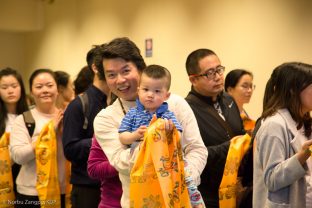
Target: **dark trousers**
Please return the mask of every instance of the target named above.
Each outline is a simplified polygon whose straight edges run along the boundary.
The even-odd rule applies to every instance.
[[[16,194],[15,207],[16,208],[40,208],[40,202],[38,196],[33,196],[25,195],[18,193]],[[65,208],[65,196],[63,193],[61,196],[61,208]],[[53,201],[48,201],[44,203],[51,203],[51,205],[53,205]]]
[[[74,183],[72,187],[71,200],[72,204],[72,208],[97,208],[100,202],[100,193],[101,195],[100,187],[91,187],[79,185],[74,185]]]
[[[12,165],[12,169],[13,183],[14,186],[13,187],[15,194],[17,193],[16,184],[16,179],[20,170],[21,165],[19,165],[15,163]]]

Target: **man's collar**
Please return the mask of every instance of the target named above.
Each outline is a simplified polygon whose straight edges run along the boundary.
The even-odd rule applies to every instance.
[[[103,93],[100,89],[93,85],[92,85],[87,89],[90,89],[94,93],[96,97],[98,97],[102,99],[105,99],[105,101],[107,97],[105,93]]]
[[[206,102],[212,105],[213,104],[217,102],[219,102],[220,103],[222,99],[221,100],[223,93],[223,91],[218,94],[217,96],[217,100],[215,101],[214,102],[211,96],[206,96],[202,95],[199,93],[192,87],[191,92],[193,94],[205,102]]]

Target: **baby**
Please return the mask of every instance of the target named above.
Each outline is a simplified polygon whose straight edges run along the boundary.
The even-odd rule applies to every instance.
[[[169,124],[173,123],[179,132],[182,132],[182,128],[175,116],[174,113],[168,110],[168,105],[165,101],[169,98],[170,94],[169,90],[171,82],[171,76],[169,71],[164,67],[157,65],[149,65],[142,73],[138,89],[137,107],[130,109],[123,119],[119,131],[119,138],[122,144],[130,145],[137,141],[142,139],[147,128],[147,127],[155,113],[157,118],[167,119]],[[201,207],[205,207],[203,200],[200,193],[194,183],[190,175],[190,171],[187,166],[187,162],[185,162],[185,180],[191,201],[192,207],[198,208]]]

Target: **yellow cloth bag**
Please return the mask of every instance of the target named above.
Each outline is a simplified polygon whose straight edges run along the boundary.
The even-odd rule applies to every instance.
[[[11,168],[11,163],[9,149],[9,145],[10,135],[7,131],[1,136],[0,143],[0,206],[1,208],[14,207],[13,203],[15,199],[15,196],[13,188],[13,180]]]
[[[36,155],[36,163],[37,181],[36,188],[38,192],[38,196],[40,201],[41,208],[49,207],[57,208],[61,207],[60,190],[59,182],[58,178],[57,149],[57,139],[55,134],[54,125],[51,120],[47,125],[44,126],[37,140],[35,151]],[[71,207],[69,196],[72,187],[68,183],[66,187],[66,207]],[[66,176],[67,180],[69,177],[69,164],[66,164],[65,170],[67,175]]]
[[[165,131],[164,127],[165,121],[162,119],[156,119],[154,118],[146,132],[136,160],[130,175],[130,207],[135,208],[148,207],[175,207],[173,208],[191,207],[188,191],[185,183],[184,166],[180,141],[180,137],[177,129],[175,128],[169,133]]]
[[[219,189],[219,208],[235,208],[236,206],[237,183],[238,182],[237,177],[239,167],[242,159],[244,155],[247,151],[250,146],[251,139],[250,135],[246,133],[245,135],[236,136],[231,140],[226,161],[223,175],[221,183]]]

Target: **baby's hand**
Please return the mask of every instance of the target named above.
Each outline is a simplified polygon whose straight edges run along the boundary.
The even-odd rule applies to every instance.
[[[170,132],[171,131],[173,130],[173,123],[171,119],[167,120],[168,119],[165,119],[165,123],[164,126],[165,130]]]
[[[143,138],[145,131],[146,133],[147,127],[145,126],[140,126],[136,131],[136,132],[139,136],[141,139],[142,141],[142,136]]]

